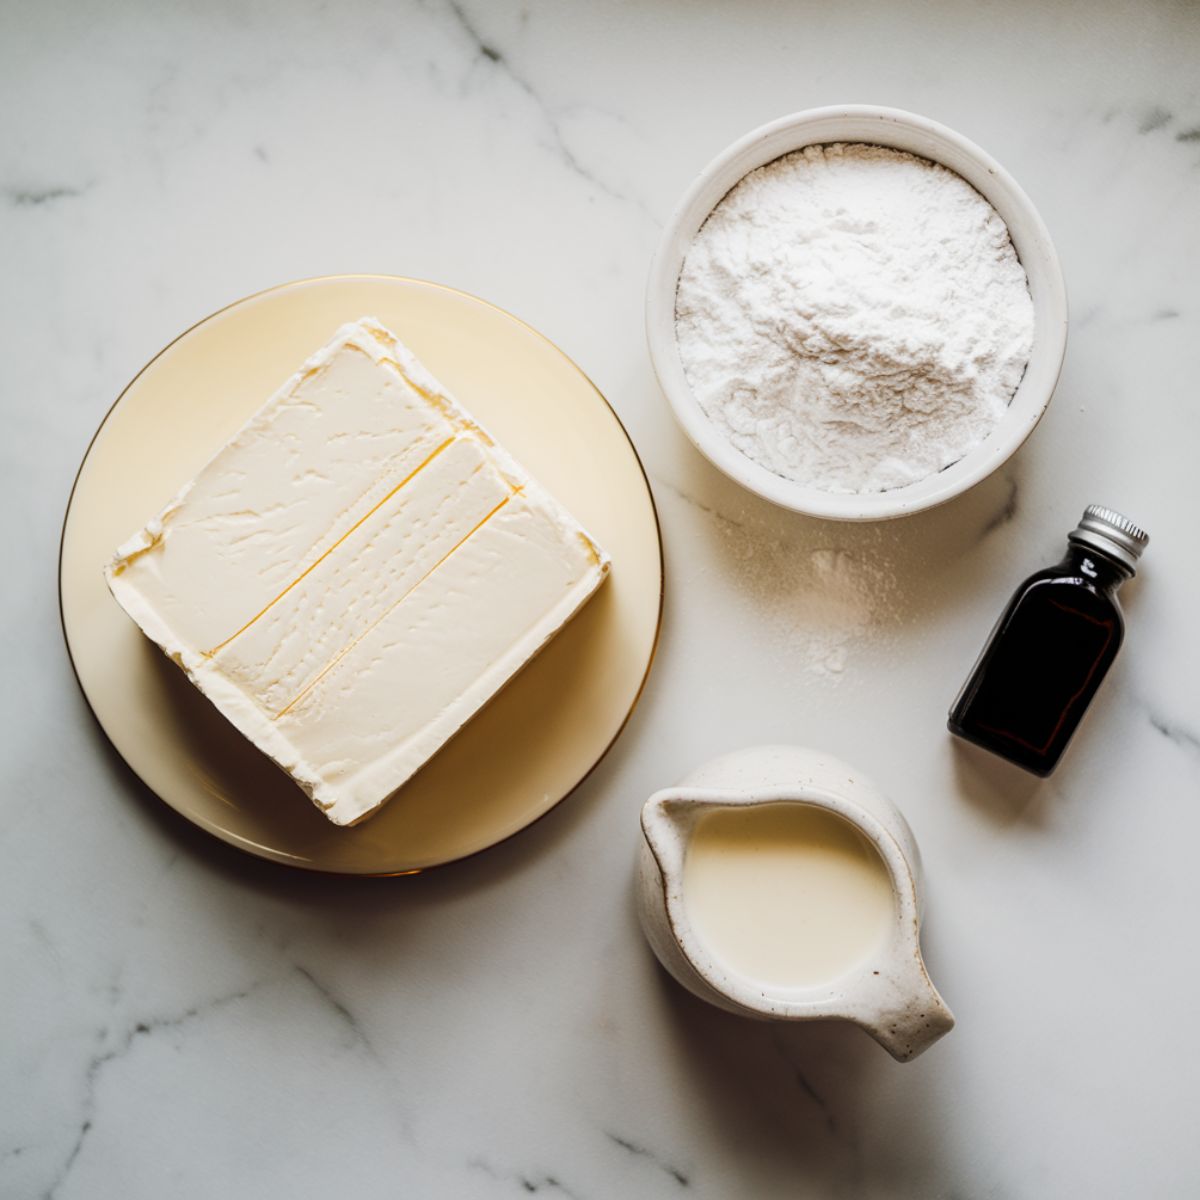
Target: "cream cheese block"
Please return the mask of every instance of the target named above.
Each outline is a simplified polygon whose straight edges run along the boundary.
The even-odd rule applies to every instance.
[[[495,443],[393,334],[371,317],[345,326],[287,382],[160,513],[118,549],[105,574],[115,599],[238,730],[282,767],[336,825],[350,825],[372,814],[560,630],[604,580],[609,558],[571,515]]]

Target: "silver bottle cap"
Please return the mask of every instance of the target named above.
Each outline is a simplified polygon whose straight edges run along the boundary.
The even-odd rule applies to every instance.
[[[1137,562],[1149,542],[1149,535],[1140,527],[1119,513],[1104,506],[1091,505],[1086,508],[1077,528],[1068,535],[1070,541],[1090,546],[1123,564],[1131,573],[1135,571]]]

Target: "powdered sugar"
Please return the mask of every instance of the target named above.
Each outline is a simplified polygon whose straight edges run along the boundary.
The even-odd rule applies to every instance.
[[[817,674],[839,676],[845,668],[850,647],[867,633],[874,622],[877,606],[881,600],[877,580],[855,556],[844,550],[817,549],[808,556],[813,586],[797,595],[797,635],[803,639],[804,661],[809,670]]]
[[[831,684],[839,683],[855,655],[869,645],[877,652],[888,643],[903,607],[898,596],[900,585],[885,536],[876,528],[854,528],[849,539],[815,541],[755,523],[744,524],[723,517],[718,526],[728,554],[736,561],[737,593],[751,603],[755,622],[769,631],[779,665],[791,674],[800,671]]]
[[[944,167],[903,152],[869,144],[812,146],[774,161],[744,177],[715,208],[686,254],[676,299],[676,332],[682,365],[698,401],[713,422],[742,453],[779,475],[831,492],[876,492],[914,482],[945,468],[981,442],[1000,420],[1021,379],[1032,347],[1033,307],[1025,275],[1001,217],[968,183]]]

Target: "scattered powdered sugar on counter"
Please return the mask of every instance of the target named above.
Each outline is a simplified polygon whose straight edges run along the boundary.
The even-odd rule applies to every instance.
[[[804,666],[814,674],[836,677],[842,675],[852,646],[867,636],[875,622],[876,610],[884,596],[879,574],[846,550],[819,549],[811,552],[808,559],[809,586],[794,594],[795,636],[803,653]]]
[[[833,684],[840,681],[853,653],[869,643],[876,646],[887,639],[895,617],[897,578],[886,556],[876,546],[852,548],[836,546],[804,547],[762,531],[729,524],[722,526],[729,550],[738,559],[738,589],[752,597],[757,619],[767,621],[781,640],[781,656],[790,671],[796,668]]]
[[[870,144],[811,146],[771,162],[745,176],[714,209],[686,254],[676,298],[676,333],[682,365],[692,390],[713,423],[743,453],[778,475],[835,493],[876,492],[914,482],[947,467],[981,442],[1001,419],[1027,365],[1033,338],[1033,304],[1005,223],[987,201],[958,175],[923,158]]]

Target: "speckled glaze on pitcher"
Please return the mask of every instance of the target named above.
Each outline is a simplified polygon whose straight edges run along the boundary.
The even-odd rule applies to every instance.
[[[644,932],[657,957],[674,978],[696,995],[728,1011],[756,1018],[801,1021],[838,1018],[859,1025],[900,1062],[916,1057],[952,1028],[955,1019],[928,977],[919,943],[922,890],[919,850],[907,822],[893,803],[854,769],[825,753],[790,746],[767,746],[737,752],[712,761],[692,772],[679,785],[655,793],[643,807],[638,887],[639,909]],[[891,878],[894,903],[892,932],[875,954],[828,984],[772,995],[762,984],[735,973],[713,955],[695,932],[683,896],[683,868],[691,835],[702,814],[715,809],[767,804],[802,804],[820,808],[845,818],[876,848]]]

